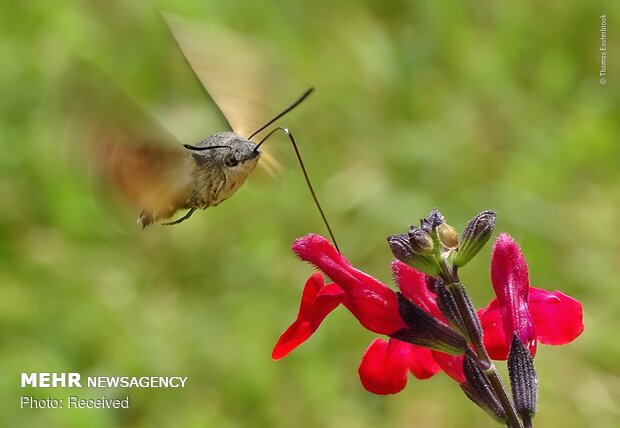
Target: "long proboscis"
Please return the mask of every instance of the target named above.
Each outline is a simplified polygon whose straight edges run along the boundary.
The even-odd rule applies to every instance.
[[[314,91],[314,87],[310,87],[295,101],[289,106],[252,134],[246,138],[249,140],[271,125],[277,120],[292,110],[300,104],[306,98]]]
[[[338,252],[340,252],[337,242],[328,221],[316,195],[300,153],[294,137],[286,127],[277,127],[270,131],[257,145],[255,149],[256,150],[272,135],[279,130],[285,133],[288,137],[293,147],[305,179],[315,204],[319,211],[323,221],[327,229],[333,243]],[[286,111],[291,109],[305,98],[312,90],[308,92]]]

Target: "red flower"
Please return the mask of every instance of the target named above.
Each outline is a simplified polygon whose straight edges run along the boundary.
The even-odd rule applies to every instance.
[[[370,276],[356,269],[323,237],[311,234],[298,239],[292,247],[300,259],[310,262],[332,279],[335,283],[324,284],[323,276],[316,272],[306,282],[297,319],[280,337],[272,353],[272,358],[277,360],[285,356],[311,336],[326,316],[340,304],[344,305],[367,330],[384,335],[389,335],[406,327],[399,314],[396,293],[384,284]],[[460,383],[464,381],[461,357],[456,357],[389,338],[388,341],[377,339],[367,348],[358,370],[362,384],[368,391],[378,394],[394,394],[406,387],[409,371],[418,379],[427,379],[442,370]],[[485,334],[485,345],[497,350],[492,356],[506,358],[506,336],[515,330],[532,344],[533,327],[528,331],[527,303],[524,310],[522,303],[524,292],[504,292],[501,305],[497,298],[482,311]],[[581,325],[581,306],[578,302],[558,292],[551,293],[537,289],[530,289],[536,291],[530,294],[529,306],[546,308],[562,319],[562,324],[554,328],[533,312],[533,321],[529,322],[536,328],[542,323],[537,337],[542,343],[555,344],[566,343],[574,339],[581,331],[576,324]],[[435,295],[426,285],[426,276],[395,259],[392,265],[394,276],[402,294],[425,311],[441,321],[446,322],[435,301]],[[510,284],[523,287],[523,267],[525,263],[517,247],[518,258],[514,253],[506,253],[503,235],[496,246],[493,265],[498,284]],[[510,321],[505,322],[504,309],[519,306],[519,310],[511,314]],[[500,275],[508,275],[510,279],[500,283]],[[580,311],[575,313],[575,303]]]
[[[478,312],[485,333],[484,344],[492,359],[505,360],[514,332],[518,335],[523,344],[528,346],[532,355],[535,355],[537,341],[550,345],[561,345],[569,343],[583,332],[582,313],[582,306],[580,302],[558,291],[551,292],[529,286],[528,267],[519,247],[508,234],[501,234],[495,243],[491,265],[491,279],[497,297],[485,308]]]

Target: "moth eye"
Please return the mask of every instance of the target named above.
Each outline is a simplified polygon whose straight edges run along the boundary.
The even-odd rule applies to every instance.
[[[239,162],[236,157],[235,154],[236,153],[231,153],[226,156],[224,161],[226,166],[231,167],[237,166]]]

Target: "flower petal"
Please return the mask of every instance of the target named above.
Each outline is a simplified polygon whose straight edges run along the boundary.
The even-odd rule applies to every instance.
[[[323,276],[319,273],[315,273],[306,282],[303,293],[298,316],[296,320],[280,337],[272,353],[272,358],[275,360],[281,359],[305,341],[316,331],[323,320],[327,315],[341,303],[344,297],[344,291],[335,284],[330,284],[323,286]]]
[[[460,384],[465,381],[465,378],[463,368],[463,362],[464,356],[455,356],[447,354],[437,351],[431,351],[433,357],[443,371]]]
[[[550,292],[546,290],[533,287],[529,288],[529,305],[537,340],[544,344],[551,345],[561,345],[571,342],[581,334],[584,328],[582,318],[582,306],[580,302],[558,291]],[[489,305],[478,312],[484,332],[484,343],[491,358],[495,360],[506,360],[509,346],[506,341],[502,320],[502,313],[498,299],[494,299]],[[533,357],[536,352],[536,346],[530,346],[530,351]]]
[[[531,287],[530,292],[529,303],[536,331],[537,338],[541,343],[551,345],[561,345],[569,343],[579,336],[584,331],[582,306],[580,302],[565,294],[558,291],[551,292],[541,289]]]
[[[513,333],[517,333],[522,342],[532,349],[535,345],[535,333],[528,304],[529,278],[527,265],[524,257],[518,245],[506,234],[501,234],[496,241],[493,252],[491,267],[491,274],[492,284],[499,301],[506,343],[511,343]]]
[[[384,395],[397,393],[404,389],[407,383],[407,378],[409,369],[408,364],[408,358],[410,350],[410,345],[395,339],[390,339],[388,343],[382,339],[375,339],[367,349],[358,368],[360,379],[365,389],[372,393]]]
[[[391,266],[395,280],[402,294],[410,300],[428,313],[445,322],[445,318],[439,309],[436,302],[436,294],[429,290],[426,284],[426,275],[397,260],[393,260]]]
[[[388,335],[406,326],[398,314],[398,305],[395,292],[376,279],[352,267],[350,263],[322,236],[311,234],[304,237],[297,239],[293,246],[293,250],[300,259],[310,262],[326,274],[343,289],[347,296],[345,305],[365,328],[377,333]]]
[[[506,340],[502,319],[502,313],[498,299],[494,298],[488,306],[478,311],[478,315],[483,329],[484,345],[491,359],[496,360],[506,360],[509,349]]]
[[[410,348],[408,362],[409,369],[416,378],[421,380],[429,378],[441,371],[441,368],[433,357],[431,350],[418,346],[409,344]]]

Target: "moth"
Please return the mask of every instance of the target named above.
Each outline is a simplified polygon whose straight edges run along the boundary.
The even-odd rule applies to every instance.
[[[259,142],[251,141],[277,120],[295,108],[312,93],[313,88],[308,89],[294,102],[260,127],[256,127],[255,113],[257,101],[250,98],[253,93],[251,73],[258,73],[262,65],[260,61],[252,61],[256,56],[248,40],[229,40],[224,44],[207,28],[180,18],[166,15],[165,20],[186,60],[229,124],[231,131],[218,132],[195,144],[182,144],[152,121],[145,121],[146,114],[142,111],[132,114],[116,111],[114,104],[105,113],[97,112],[90,115],[112,117],[91,130],[95,141],[95,165],[105,179],[127,199],[140,210],[137,222],[144,228],[158,221],[167,226],[178,224],[190,218],[197,210],[217,206],[237,192],[257,165],[263,154],[261,144],[277,131],[285,133],[292,144],[313,199],[333,239],[333,234],[311,184],[295,140],[288,129],[280,126],[273,128]],[[227,70],[222,70],[220,58],[233,55],[242,60]],[[235,72],[241,72],[234,86],[221,84],[222,81],[230,81]],[[174,219],[175,214],[185,209],[186,213]]]

